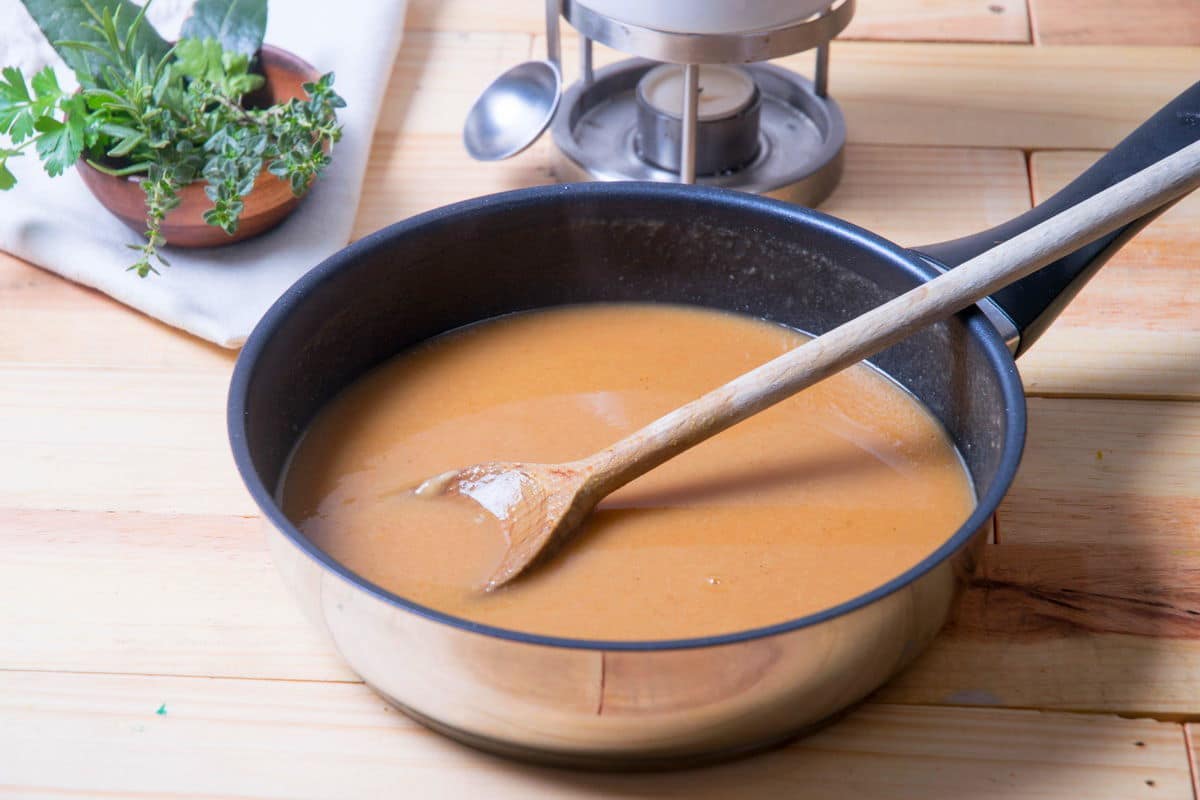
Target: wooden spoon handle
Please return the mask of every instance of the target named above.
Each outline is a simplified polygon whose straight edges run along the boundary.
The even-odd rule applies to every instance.
[[[673,411],[579,464],[590,472],[587,488],[601,497],[700,442],[815,383],[882,350],[930,324],[947,317],[1087,243],[1193,190],[1200,182],[1200,145],[1199,141],[949,271],[796,348]]]

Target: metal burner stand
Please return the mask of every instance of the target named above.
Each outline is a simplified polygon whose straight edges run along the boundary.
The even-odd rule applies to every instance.
[[[581,80],[566,92],[551,131],[560,154],[559,175],[566,180],[648,180],[713,185],[766,194],[813,206],[832,192],[840,177],[846,126],[838,105],[827,93],[830,41],[845,28],[854,14],[855,0],[842,0],[823,13],[784,28],[731,34],[692,34],[661,31],[613,21],[572,0],[562,0],[562,15],[581,35]],[[730,173],[697,177],[695,167],[699,68],[700,64],[746,64],[764,97],[760,154],[751,164]],[[654,61],[684,65],[684,90],[679,174],[660,169],[637,158],[632,143],[636,114],[633,107],[633,95],[638,79],[655,65]],[[787,70],[760,62],[816,48],[815,81],[810,81]],[[639,57],[597,71],[592,70],[593,41]]]

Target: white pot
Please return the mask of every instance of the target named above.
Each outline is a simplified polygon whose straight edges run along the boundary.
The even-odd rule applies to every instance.
[[[707,34],[739,32],[779,28],[804,19],[831,6],[834,0],[577,0],[579,4],[612,19],[643,27],[664,31]]]

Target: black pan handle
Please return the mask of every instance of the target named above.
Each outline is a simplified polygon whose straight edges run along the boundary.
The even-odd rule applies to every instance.
[[[914,248],[917,253],[947,267],[956,266],[1002,242],[1013,237],[1200,139],[1200,83],[1197,83],[1169,103],[1065,188],[1029,211],[994,228],[960,239]],[[1020,332],[1019,356],[1037,339],[1100,267],[1131,238],[1172,204],[1167,204],[1108,235],[1083,247],[993,295],[991,299],[1010,317]]]

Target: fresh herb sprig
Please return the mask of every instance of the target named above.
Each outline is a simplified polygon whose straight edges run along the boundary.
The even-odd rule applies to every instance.
[[[48,37],[55,28],[64,35],[51,41],[79,78],[81,89],[72,95],[63,91],[50,67],[28,80],[12,66],[0,71],[0,135],[10,143],[0,148],[0,190],[11,189],[17,181],[6,162],[33,147],[49,175],[58,176],[82,157],[96,169],[115,176],[138,175],[146,200],[145,242],[131,246],[139,255],[129,269],[144,277],[167,263],[160,250],[167,243],[161,228],[166,215],[180,203],[179,190],[200,179],[213,206],[204,213],[205,221],[231,234],[237,231],[245,200],[264,169],[288,182],[294,195],[302,195],[330,162],[330,149],[342,136],[335,112],[346,104],[333,89],[332,72],[303,87],[307,97],[264,108],[246,108],[242,99],[262,85],[264,79],[251,71],[252,56],[259,49],[266,18],[266,0],[199,0],[179,42],[170,48],[145,20],[145,10],[122,0],[56,0],[52,7],[43,0],[23,0]]]

